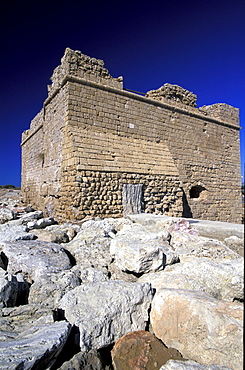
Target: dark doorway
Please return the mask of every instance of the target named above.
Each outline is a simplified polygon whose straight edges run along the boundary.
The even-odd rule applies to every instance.
[[[196,185],[192,187],[189,192],[190,198],[199,198],[202,191],[206,190],[203,186],[199,185]]]
[[[189,218],[193,218],[193,214],[192,214],[190,206],[189,206],[187,198],[185,193],[183,189],[183,195],[182,199],[183,203],[183,210],[182,217]]]

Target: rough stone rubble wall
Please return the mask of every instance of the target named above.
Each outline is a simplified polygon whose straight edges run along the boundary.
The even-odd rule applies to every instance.
[[[22,188],[26,198],[31,202],[36,191],[36,202],[50,213],[55,209],[56,216],[68,218],[81,218],[87,215],[114,216],[122,216],[122,184],[143,184],[143,210],[149,212],[233,222],[240,222],[242,213],[240,190],[239,125],[238,110],[225,104],[217,104],[199,109],[195,108],[196,95],[174,85],[166,84],[164,88],[149,92],[145,98],[122,90],[122,78],[115,79],[111,77],[102,62],[67,49],[61,66],[57,67],[52,77],[53,83],[49,90],[49,96],[44,104],[45,108],[44,122],[41,129],[34,135],[34,120],[28,133],[23,135],[23,159]],[[43,140],[45,159],[42,169],[36,170],[29,159]],[[190,198],[194,188],[202,190],[198,197]],[[34,177],[38,178],[38,184],[29,189],[28,185]]]

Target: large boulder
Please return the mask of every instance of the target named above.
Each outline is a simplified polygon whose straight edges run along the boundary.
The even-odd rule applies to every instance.
[[[232,369],[225,366],[218,365],[216,364],[206,365],[200,364],[196,362],[191,360],[187,361],[183,361],[169,360],[165,365],[161,366],[162,367],[158,370],[232,370]]]
[[[182,289],[202,291],[211,294],[214,298],[232,301],[235,299],[240,300],[244,300],[244,262],[243,258],[232,260],[227,259],[213,261],[208,258],[194,258],[186,263],[178,263],[171,266],[167,266],[163,271],[143,275],[138,281],[141,282],[148,282],[152,284],[153,288],[158,289],[163,288]]]
[[[36,229],[43,229],[47,227],[48,226],[55,225],[57,222],[53,219],[55,218],[50,217],[48,218],[43,218],[37,219],[27,222],[27,227],[29,230]]]
[[[0,224],[2,224],[11,220],[14,219],[15,216],[13,211],[6,207],[0,207]]]
[[[112,356],[113,370],[124,370],[133,369],[146,370],[159,369],[160,366],[164,364],[170,359],[182,359],[181,354],[177,350],[170,348],[169,349],[157,338],[152,334],[146,331],[140,330],[142,331],[136,331],[125,335],[116,342],[111,352]]]
[[[112,274],[108,271],[113,259],[110,253],[110,243],[118,231],[122,229],[124,225],[131,224],[133,223],[125,218],[115,219],[110,218],[103,220],[91,220],[83,222],[75,237],[68,243],[63,246],[71,253],[77,264],[86,269],[90,268],[94,268],[108,274]],[[49,230],[55,226],[46,228]]]
[[[218,260],[226,258],[231,259],[239,259],[241,256],[232,250],[219,240],[209,238],[191,234],[187,232],[176,231],[172,231],[170,244],[174,249],[180,260],[182,262],[188,261],[194,257],[204,257],[208,258],[212,260]]]
[[[71,325],[64,321],[57,322],[57,316],[51,308],[38,304],[26,304],[18,307],[5,307],[1,309],[0,324],[0,368],[9,370],[20,369],[47,369],[52,365],[65,344],[71,329]]]
[[[158,233],[147,231],[141,224],[131,224],[133,225],[128,225],[123,228],[117,234],[111,241],[110,252],[115,259],[116,265],[123,271],[129,271],[137,274],[146,273],[150,271],[155,271],[163,269],[166,264],[170,264],[177,260],[177,256],[167,242],[168,234],[164,231]]]
[[[86,235],[89,238],[93,238],[97,236],[107,236],[111,233],[116,233],[114,222],[110,219],[103,219],[101,220],[90,220],[83,223],[81,227],[81,236],[82,234],[85,239]]]
[[[67,235],[69,240],[67,241],[70,241],[76,236],[79,231],[81,231],[81,226],[75,224],[67,223],[63,223],[65,224],[54,225],[48,226],[44,229],[55,234],[57,233],[59,235],[61,232]],[[36,230],[35,231],[36,233]]]
[[[28,233],[28,229],[25,225],[21,225],[8,223],[6,224],[0,225],[0,250],[1,248],[1,242],[4,241],[11,241],[9,242],[20,240],[31,240],[35,239],[35,235],[32,233]]]
[[[242,224],[238,224],[226,222],[214,221],[198,219],[187,219],[172,217],[164,215],[157,215],[149,214],[141,213],[143,214],[128,215],[127,218],[134,222],[139,223],[146,227],[150,226],[156,230],[158,230],[161,228],[167,228],[175,224],[175,229],[185,229],[185,231],[191,230],[196,231],[198,235],[213,239],[216,239],[222,242],[227,238],[231,236],[236,236],[240,239],[244,239],[244,228]]]
[[[110,248],[110,244],[111,238],[106,231],[102,228],[94,228],[86,228],[82,230],[68,243],[64,245],[65,249],[68,250],[75,260],[77,265],[81,265],[84,268],[93,268],[100,269],[101,271],[106,273],[109,265],[111,261]]]
[[[22,224],[27,225],[28,222],[31,222],[35,220],[39,220],[39,219],[43,218],[43,212],[41,211],[35,210],[31,212],[27,212],[23,214],[21,214],[19,219]]]
[[[15,275],[18,272],[22,272],[30,283],[36,280],[39,276],[45,272],[57,272],[71,268],[72,265],[68,256],[64,249],[58,244],[33,240],[35,241],[24,241],[6,242],[2,242],[2,253],[7,262],[7,271]]]
[[[25,330],[15,338],[11,340],[4,341],[0,343],[0,368],[8,370],[21,369],[25,370],[32,369],[47,369],[55,362],[56,358],[65,344],[71,329],[71,325],[65,321],[61,321],[46,324],[34,323],[26,330]]]
[[[188,219],[189,222],[192,229],[197,230],[200,236],[204,236],[208,238],[214,238],[219,240],[223,242],[224,240],[225,239],[230,237],[231,236],[236,236],[241,239],[244,239],[244,226],[245,225],[226,222],[203,220]]]
[[[104,281],[108,281],[109,279],[108,275],[104,273],[100,270],[98,270],[94,268],[85,268],[85,269],[80,265],[76,265],[70,270],[73,272],[78,276],[82,284],[83,283],[91,283]]]
[[[56,273],[48,272],[41,274],[30,287],[29,298],[29,303],[44,304],[48,306],[55,307],[63,296],[66,293],[70,290],[81,284],[81,280],[79,276],[74,272],[70,270],[65,270]]]
[[[99,352],[95,350],[91,350],[87,352],[79,352],[73,356],[70,360],[64,362],[57,370],[109,370],[112,368],[107,366],[106,367],[105,361],[103,361],[102,357]]]
[[[36,229],[32,231],[35,236],[38,240],[44,241],[61,244],[61,243],[65,243],[69,242],[69,238],[67,234],[64,232],[60,230],[52,231],[44,229]]]
[[[27,304],[16,307],[5,307],[1,309],[0,324],[0,342],[4,342],[8,341],[12,339],[18,338],[21,333],[29,329],[34,323],[38,325],[43,325],[50,324],[54,322],[54,311],[49,307],[41,305],[31,304]]]
[[[140,224],[147,228],[151,228],[152,230],[159,231],[163,229],[168,230],[173,234],[173,232],[180,232],[182,235],[182,241],[186,244],[185,242],[194,241],[193,246],[198,239],[194,236],[205,237],[201,238],[204,243],[208,242],[209,246],[212,241],[217,246],[216,253],[217,255],[217,250],[221,245],[222,253],[232,253],[225,250],[224,245],[228,246],[230,249],[244,257],[244,228],[242,224],[237,224],[225,222],[213,221],[197,219],[187,219],[189,220],[163,215],[138,214],[136,215],[128,215],[127,217],[132,221]],[[181,238],[178,240],[177,234],[175,234],[175,240],[176,244],[179,244]],[[214,253],[211,250],[210,256]],[[206,243],[206,249],[209,247]],[[223,243],[217,243],[217,241],[221,242]]]
[[[64,314],[66,318],[70,323],[79,327],[80,335],[80,346],[82,351],[87,351],[91,349],[99,349],[111,344],[125,334],[135,330],[145,330],[149,318],[148,313],[153,295],[150,284],[144,283],[140,284],[134,283],[128,283],[120,281],[109,281],[107,282],[84,283],[65,294],[59,303],[58,308],[64,310]]]
[[[203,292],[178,289],[166,289],[162,288],[157,290],[152,303],[152,307],[150,316],[151,320],[152,328],[156,336],[164,342],[167,346],[175,348],[180,351],[185,358],[199,362],[206,365],[213,364],[217,364],[229,367],[234,370],[242,370],[243,366],[243,304],[218,300]]]
[[[223,243],[235,252],[244,257],[244,238],[239,238],[239,237],[235,235],[224,239]]]

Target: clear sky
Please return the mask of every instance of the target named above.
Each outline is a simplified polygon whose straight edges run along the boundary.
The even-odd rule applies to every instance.
[[[240,109],[241,131],[241,156],[243,173],[245,158],[245,0],[162,0],[140,1],[136,0],[110,1],[83,0],[41,1],[11,0],[1,5],[0,18],[0,36],[1,46],[0,69],[1,73],[0,90],[0,185],[11,184],[20,187],[21,175],[21,151],[20,144],[22,131],[29,128],[30,122],[40,110],[47,95],[47,87],[54,68],[59,65],[66,46],[105,61],[105,66],[113,77],[124,76],[124,88],[143,92],[158,88],[165,83],[177,84],[198,95],[198,106],[220,103],[227,103]]]

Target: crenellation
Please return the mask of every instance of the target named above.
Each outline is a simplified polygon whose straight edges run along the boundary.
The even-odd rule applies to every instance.
[[[163,102],[169,100],[179,103],[187,105],[187,106],[196,107],[197,96],[191,92],[177,85],[173,85],[168,83],[166,83],[158,89],[149,91],[146,93],[146,97],[150,97],[149,98],[158,100]]]
[[[144,97],[122,89],[122,78],[114,79],[104,67],[104,62],[86,56],[79,52],[67,48],[60,64],[54,71],[48,97],[41,112],[33,119],[30,129],[22,134],[22,192],[25,200],[43,209],[47,213],[63,219],[81,219],[87,215],[106,217],[113,215],[120,216],[124,215],[122,193],[124,186],[142,184],[141,205],[144,212],[236,222],[240,222],[242,213],[240,183],[239,130],[239,113],[237,109],[224,104],[216,104],[206,107],[196,108],[196,95],[176,85],[165,84],[162,88],[148,92]]]

